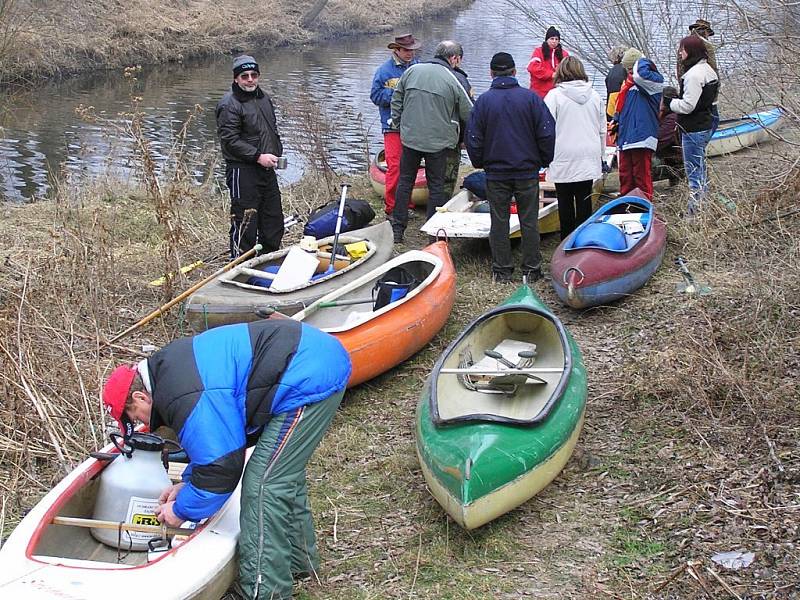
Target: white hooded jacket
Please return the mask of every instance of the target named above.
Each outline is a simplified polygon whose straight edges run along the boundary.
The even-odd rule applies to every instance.
[[[555,156],[548,169],[547,180],[556,183],[568,183],[599,179],[602,174],[601,164],[604,156],[606,133],[606,122],[603,103],[599,95],[588,82],[578,80],[560,83],[547,94],[544,100],[556,123]]]

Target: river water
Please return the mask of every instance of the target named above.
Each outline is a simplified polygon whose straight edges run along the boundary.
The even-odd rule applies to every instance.
[[[272,95],[279,112],[279,126],[290,168],[279,173],[282,184],[299,180],[312,157],[325,156],[329,165],[342,174],[366,170],[369,156],[381,148],[382,140],[377,108],[370,102],[369,91],[374,70],[390,55],[386,45],[395,34],[345,38],[310,47],[250,50],[261,65],[261,86]],[[132,141],[119,129],[131,107],[131,86],[122,73],[115,72],[77,78],[39,88],[16,100],[0,133],[0,196],[15,201],[44,197],[52,190],[51,174],[56,173],[74,183],[100,178],[123,179],[135,176]],[[220,165],[213,167],[216,148],[214,107],[231,82],[231,57],[216,57],[193,63],[172,64],[146,69],[138,74],[133,93],[142,98],[141,109],[144,114],[144,132],[159,163],[173,155],[177,132],[196,104],[203,109],[187,131],[187,150],[196,156],[192,162],[193,174],[199,181],[211,174],[219,178]],[[478,94],[489,87],[488,63],[496,51],[510,51],[518,66],[520,84],[527,86],[530,80],[525,69],[533,46],[540,44],[544,35],[531,35],[523,21],[503,0],[478,0],[467,9],[404,28],[413,32],[424,44],[419,58],[429,58],[439,39],[457,39],[465,48],[463,66]],[[102,123],[89,123],[75,115],[79,105],[93,106]],[[597,90],[603,90],[603,74],[589,73]]]

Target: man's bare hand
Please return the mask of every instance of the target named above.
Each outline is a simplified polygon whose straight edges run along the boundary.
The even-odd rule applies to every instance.
[[[265,168],[275,168],[277,165],[278,157],[272,154],[266,153],[264,154],[260,154],[257,163],[261,166]]]
[[[159,521],[162,523],[172,527],[180,527],[184,521],[175,515],[173,508],[175,502],[168,502],[160,505],[155,510],[155,514]]]
[[[179,492],[185,484],[181,481],[180,483],[174,484],[165,489],[161,494],[158,499],[159,504],[164,504],[168,502],[173,502]]]

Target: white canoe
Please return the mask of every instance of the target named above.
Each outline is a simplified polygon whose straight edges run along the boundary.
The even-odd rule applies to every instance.
[[[433,237],[443,230],[449,238],[469,238],[488,239],[491,222],[490,215],[484,201],[467,190],[463,189],[435,212],[421,227],[421,231]],[[543,234],[559,231],[558,208],[553,184],[540,181],[539,233]],[[521,233],[518,214],[511,214],[509,223],[510,229],[510,237],[520,237]],[[475,212],[482,208],[483,212]]]
[[[340,234],[339,245],[365,241],[367,246],[367,253],[362,257],[349,261],[336,259],[334,272],[302,283],[293,288],[279,290],[248,284],[253,271],[273,265],[280,265],[291,249],[287,248],[248,260],[216,278],[193,293],[186,302],[185,309],[186,318],[193,330],[198,332],[221,325],[258,320],[262,317],[256,312],[261,309],[271,308],[288,315],[292,315],[325,295],[384,263],[391,257],[394,248],[391,225],[387,220],[374,225]],[[318,253],[320,274],[325,273],[331,255]],[[320,249],[333,244],[334,235],[318,240]]]
[[[148,591],[158,599],[198,599],[219,600],[237,575],[236,547],[239,533],[240,491],[238,487],[220,511],[200,526],[180,544],[174,540],[172,550],[156,553],[144,551],[120,552],[95,540],[86,526],[54,524],[54,519],[85,519],[90,523],[99,483],[98,476],[107,463],[90,457],[59,482],[21,521],[0,550],[0,598],[27,600],[62,598],[72,600],[107,600],[111,597]],[[110,453],[114,447],[110,445],[102,450]]]
[[[775,139],[775,132],[784,124],[785,114],[779,107],[768,110],[754,113],[737,118],[722,120],[718,128],[706,148],[706,156],[711,157],[731,153],[754,145],[771,141]]]

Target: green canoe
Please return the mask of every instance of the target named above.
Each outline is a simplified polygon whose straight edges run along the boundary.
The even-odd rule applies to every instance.
[[[416,437],[419,460],[431,493],[453,519],[466,529],[479,527],[525,502],[551,482],[563,468],[572,453],[582,427],[587,393],[586,373],[578,347],[559,321],[528,286],[523,285],[500,305],[477,318],[452,342],[439,359],[426,383],[416,413]]]

